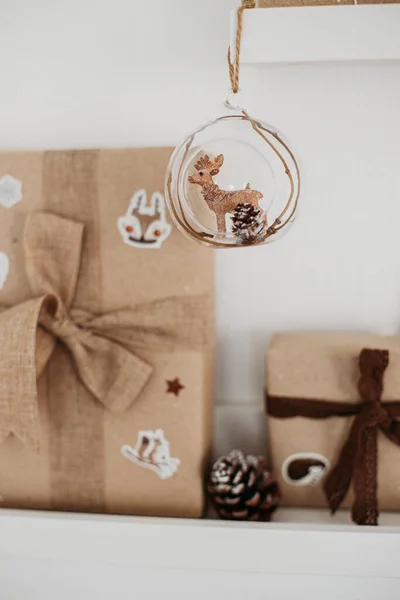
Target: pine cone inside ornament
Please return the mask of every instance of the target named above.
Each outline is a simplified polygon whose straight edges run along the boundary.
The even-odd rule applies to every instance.
[[[209,475],[208,491],[220,517],[224,519],[236,520],[269,521],[272,513],[277,507],[279,499],[279,491],[277,483],[273,479],[269,470],[266,466],[263,458],[251,455],[245,456],[240,450],[234,450],[228,456],[219,458],[215,463]]]
[[[238,203],[232,214],[232,231],[237,237],[238,243],[244,245],[258,242],[264,238],[266,234],[266,216],[264,210],[248,202]]]

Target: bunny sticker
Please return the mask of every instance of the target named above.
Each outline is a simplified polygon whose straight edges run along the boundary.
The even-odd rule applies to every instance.
[[[172,229],[171,225],[166,222],[166,215],[164,199],[163,195],[159,192],[154,192],[151,198],[150,206],[147,205],[147,195],[145,190],[141,189],[136,192],[131,199],[126,215],[118,219],[118,228],[125,243],[136,248],[152,248],[159,249],[170,234]]]
[[[172,477],[177,471],[181,461],[177,458],[170,457],[170,444],[165,438],[163,429],[158,429],[154,431],[139,431],[138,438],[135,448],[126,444],[121,447],[121,452],[123,456],[140,466],[155,471],[158,476],[162,479],[166,479]]]

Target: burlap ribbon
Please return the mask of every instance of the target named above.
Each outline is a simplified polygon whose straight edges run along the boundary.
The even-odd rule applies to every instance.
[[[363,349],[359,356],[360,379],[358,385],[358,391],[363,403],[346,404],[318,399],[308,399],[267,395],[267,411],[269,415],[278,418],[304,417],[312,419],[325,419],[331,417],[354,417],[348,436],[341,450],[337,462],[325,479],[324,490],[330,508],[333,513],[339,508],[347,493],[352,480],[355,498],[352,508],[352,520],[358,524],[378,525],[377,474],[377,435],[378,429],[393,443],[400,445],[400,423],[396,420],[400,415],[400,401],[381,402],[384,373],[389,363],[389,351],[383,350]]]
[[[205,344],[207,327],[208,308],[205,296],[172,297],[97,316],[89,314],[72,306],[80,267],[83,230],[82,224],[47,213],[33,213],[27,217],[24,233],[24,246],[26,270],[33,298],[0,312],[0,444],[11,432],[36,451],[39,447],[40,422],[37,392],[37,378],[45,367],[57,343],[62,343],[68,350],[78,377],[90,393],[110,411],[125,411],[138,396],[152,373],[152,366],[135,355],[134,350],[141,346],[169,350],[182,347],[196,349]]]

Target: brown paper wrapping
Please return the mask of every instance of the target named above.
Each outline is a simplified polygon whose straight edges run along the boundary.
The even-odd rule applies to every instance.
[[[338,6],[345,5],[352,5],[356,3],[351,0],[258,0],[258,8],[266,8],[289,7],[314,6],[334,5]],[[399,3],[400,0],[357,0],[357,4],[384,4]]]
[[[282,334],[274,336],[267,352],[266,367],[266,380],[268,395],[312,399],[316,398],[344,403],[361,403],[357,389],[359,377],[358,357],[362,348],[388,349],[390,354],[390,364],[384,376],[384,389],[381,401],[400,400],[400,337],[363,334],[338,334],[307,333],[303,334]],[[327,507],[327,501],[323,491],[323,477],[314,485],[294,485],[286,481],[282,473],[282,467],[286,459],[295,454],[321,454],[333,467],[350,430],[352,418],[336,417],[320,420],[298,417],[286,419],[275,418],[269,415],[267,419],[270,458],[282,492],[282,505],[306,507]],[[384,510],[398,510],[400,506],[400,448],[386,438],[382,433],[378,432],[378,455],[377,474],[379,507]],[[352,506],[354,498],[351,489],[341,506],[345,508]]]
[[[203,347],[166,349],[141,346],[134,350],[136,355],[154,368],[150,379],[134,403],[123,413],[113,413],[97,402],[76,376],[76,370],[65,347],[59,342],[38,382],[38,397],[40,416],[40,452],[36,453],[16,436],[10,435],[0,446],[0,493],[3,507],[70,510],[147,515],[198,517],[203,513],[202,475],[210,448],[213,383],[212,369],[213,339],[212,317],[204,323],[206,343]],[[172,149],[166,148],[84,151],[0,153],[0,176],[9,174],[23,182],[23,200],[9,209],[0,205],[0,250],[9,256],[10,272],[5,286],[0,292],[0,303],[4,306],[13,306],[34,297],[26,275],[23,245],[24,227],[29,213],[45,211],[85,225],[79,275],[72,306],[96,315],[170,297],[192,296],[203,298],[209,307],[213,289],[213,253],[188,241],[175,228],[159,250],[130,247],[123,242],[117,227],[117,219],[125,214],[131,197],[137,189],[146,189],[149,198],[154,191],[163,191],[164,172]],[[178,471],[172,478],[163,480],[155,473],[127,460],[121,453],[122,444],[135,445],[139,430],[154,430],[163,429],[173,457],[181,459]],[[185,387],[178,396],[166,392],[166,381],[178,377]]]

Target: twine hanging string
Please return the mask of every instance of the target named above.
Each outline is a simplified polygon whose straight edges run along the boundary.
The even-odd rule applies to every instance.
[[[241,39],[243,27],[243,10],[255,8],[255,0],[242,0],[242,4],[237,10],[237,24],[235,48],[235,53],[234,62],[232,62],[230,48],[228,50],[228,63],[231,86],[233,93],[237,94],[239,91],[240,58],[241,43]]]
[[[280,163],[288,180],[288,195],[286,203],[279,214],[267,228],[263,237],[260,237],[257,243],[264,243],[292,221],[296,212],[300,191],[300,170],[296,159],[289,147],[276,132],[260,122],[252,119],[243,108],[229,101],[230,95],[239,93],[239,76],[241,39],[243,27],[243,10],[255,8],[256,0],[242,0],[241,6],[237,10],[237,24],[234,61],[232,63],[230,47],[228,51],[228,60],[231,89],[226,98],[225,104],[228,108],[237,111],[234,115],[229,114],[220,117],[210,124],[208,123],[195,132],[176,149],[178,166],[169,169],[167,174],[166,197],[173,216],[180,229],[196,240],[201,241],[214,248],[238,248],[242,246],[229,236],[223,239],[210,230],[203,231],[203,227],[195,223],[190,211],[186,207],[186,192],[182,193],[186,166],[197,147],[197,136],[211,125],[229,120],[238,120],[247,122],[258,136],[266,143],[275,154]]]

